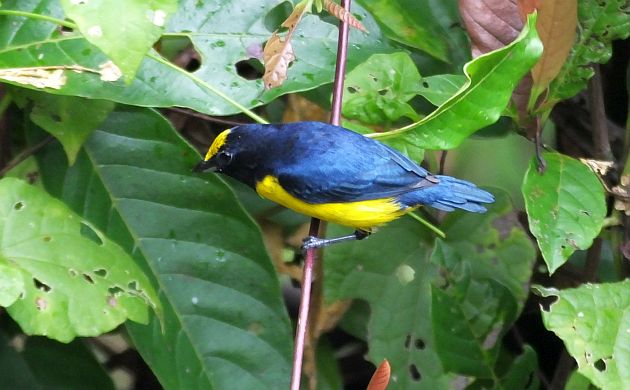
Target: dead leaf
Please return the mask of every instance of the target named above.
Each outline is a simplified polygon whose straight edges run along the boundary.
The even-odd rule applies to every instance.
[[[352,27],[356,28],[361,31],[366,33],[368,32],[361,22],[342,6],[330,0],[326,0],[324,4],[326,9],[329,13],[337,18],[341,21],[347,23]]]
[[[519,14],[523,22],[525,22],[529,14],[540,8],[541,0],[518,0],[518,4]]]
[[[64,73],[64,69],[57,67],[32,67],[28,68],[16,68],[0,69],[0,79],[24,85],[29,85],[38,88],[44,88],[59,89],[66,84],[67,78]]]
[[[488,0],[484,1],[474,0],[459,0],[459,7],[460,13],[471,42],[473,57],[501,48],[512,42],[519,34],[523,27],[524,23],[519,14],[519,8],[516,0]]]
[[[555,0],[553,1],[543,1],[539,8],[536,26],[539,36],[544,46],[544,51],[542,56],[532,70],[532,74],[534,82],[533,89],[540,92],[546,89],[550,82],[557,76],[565,62],[575,41],[578,20],[577,13],[577,0]]]
[[[614,161],[606,161],[591,159],[580,158],[579,160],[584,164],[588,166],[593,172],[601,176],[605,176],[610,169],[614,167]],[[623,183],[624,178],[622,175],[622,185],[628,185]]]
[[[298,94],[289,94],[282,119],[282,123],[308,121],[314,121],[327,122],[331,114],[318,105]]]
[[[391,373],[391,368],[387,359],[385,359],[379,366],[374,373],[366,389],[367,390],[385,390],[389,382]]]
[[[285,36],[284,41],[275,31],[272,36],[267,42],[263,51],[263,55],[265,70],[263,77],[264,84],[266,89],[270,89],[282,85],[287,77],[288,68],[291,62],[295,60],[295,55],[290,40],[291,36],[291,32]]]
[[[116,81],[122,77],[122,72],[117,65],[115,65],[112,61],[108,61],[98,66],[100,70],[99,72],[101,76],[100,79],[103,81],[107,81],[111,82]]]

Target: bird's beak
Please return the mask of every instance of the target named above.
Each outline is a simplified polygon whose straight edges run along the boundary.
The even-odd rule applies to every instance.
[[[199,163],[193,168],[193,172],[209,172],[216,171],[217,167],[215,163],[213,158],[212,158],[208,160],[203,160]]]

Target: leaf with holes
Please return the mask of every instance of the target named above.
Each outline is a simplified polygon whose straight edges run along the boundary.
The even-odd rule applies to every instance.
[[[249,76],[238,72],[241,65],[253,62],[258,66],[262,56],[262,46],[276,28],[273,16],[283,12],[287,3],[274,0],[249,0],[235,3],[209,1],[181,0],[177,11],[170,18],[165,28],[164,39],[176,38],[190,40],[190,49],[202,61],[195,73],[190,73],[151,50],[144,58],[132,83],[128,86],[121,80],[113,82],[101,80],[100,67],[108,63],[109,59],[104,53],[78,33],[58,33],[58,26],[50,22],[15,16],[0,16],[0,68],[70,65],[80,65],[97,73],[65,71],[66,82],[60,89],[47,91],[57,94],[79,96],[142,106],[161,107],[186,107],[211,115],[226,115],[242,111],[242,106],[251,107],[265,104],[286,93],[311,89],[333,81],[338,26],[322,22],[318,16],[307,14],[301,21],[291,42],[296,57],[300,59],[292,64],[288,77],[282,86],[264,91],[262,74]],[[351,30],[347,69],[351,69],[374,53],[391,51],[374,20],[360,5],[354,5],[353,12],[371,32],[367,34]],[[63,19],[63,12],[57,0],[6,0],[1,3],[0,10],[19,10]]]
[[[556,153],[544,153],[543,156],[547,163],[547,167],[543,175],[538,173],[535,158],[531,163],[523,182],[522,189],[531,232],[536,238],[549,272],[552,273],[563,264],[575,250],[588,248],[601,229],[606,215],[606,208],[604,191],[597,177],[587,166],[572,158]]]
[[[586,87],[587,82],[594,74],[592,63],[606,63],[612,54],[612,40],[623,39],[630,36],[630,10],[627,0],[579,0],[578,5],[578,15],[579,31],[577,39],[569,56],[557,77],[550,85],[547,107],[557,102],[571,97]]]
[[[104,52],[118,67],[124,76],[127,82],[131,81],[136,73],[145,55],[162,34],[168,16],[177,9],[177,0],[77,0],[60,0],[66,16],[74,21],[85,38]]]
[[[563,340],[568,351],[578,364],[578,372],[590,379],[597,387],[607,389],[630,389],[630,378],[628,374],[630,367],[630,279],[616,283],[586,284],[574,289],[561,290],[536,286],[535,291],[543,297],[555,297],[556,301],[547,309],[542,309],[542,315],[545,326]]]
[[[96,127],[102,122],[114,108],[115,103],[104,100],[95,100],[69,96],[57,96],[37,91],[31,91],[24,89],[13,89],[12,96],[28,100],[31,108],[30,117],[33,122],[54,136],[61,142],[71,165],[73,164],[82,145]],[[22,106],[27,104],[24,100]]]
[[[148,305],[160,312],[159,300],[149,281],[125,251],[67,208],[63,203],[49,196],[40,189],[13,178],[0,179],[0,258],[4,259],[0,266],[13,269],[10,273],[15,277],[15,270],[19,271],[22,280],[9,280],[13,285],[13,291],[19,288],[19,297],[7,309],[9,313],[20,325],[27,334],[44,335],[66,343],[78,336],[96,336],[113,329],[128,318],[134,321],[146,323],[148,319]]]
[[[427,149],[450,149],[458,146],[469,136],[476,131],[497,121],[509,103],[513,91],[521,79],[537,61],[542,52],[542,46],[535,29],[536,16],[531,14],[520,36],[508,46],[481,56],[466,64],[464,71],[468,81],[457,93],[431,113],[419,121],[405,127],[387,132],[372,134],[373,138],[384,139],[394,137],[404,137],[419,147]]]
[[[457,359],[444,364],[441,356],[451,353],[438,348],[437,332],[454,340],[458,334],[447,335],[451,326],[459,326],[465,317],[453,314],[448,306],[433,305],[432,287],[440,282],[446,268],[432,258],[433,238],[426,228],[411,218],[402,218],[380,229],[367,240],[362,242],[342,244],[329,248],[325,273],[325,293],[327,301],[354,298],[367,301],[371,308],[367,325],[370,361],[378,363],[387,358],[392,368],[391,389],[404,389],[420,386],[424,388],[449,388],[456,375],[446,369],[459,367],[462,361],[470,359],[470,364],[475,364],[474,372],[491,371],[500,376],[499,364],[493,365],[493,360],[472,361],[480,354],[473,355],[469,340],[455,346],[460,353]],[[474,297],[489,296],[495,300],[484,307],[483,315],[495,313],[492,321],[481,322],[489,331],[475,347],[482,350],[484,340],[493,351],[488,353],[489,357],[499,348],[501,337],[521,311],[528,292],[527,285],[535,257],[535,251],[527,236],[517,222],[507,195],[497,192],[497,201],[485,215],[458,213],[450,214],[444,226],[447,234],[447,246],[458,255],[448,258],[460,260],[469,272],[469,278],[482,294],[476,292]],[[434,311],[450,319],[449,326],[432,321]],[[333,237],[347,232],[336,226],[329,226],[329,235]],[[496,304],[498,300],[507,304],[506,308],[499,308]],[[448,263],[449,270],[455,267],[455,263]],[[466,304],[459,301],[461,308]],[[464,289],[463,283],[457,289]]]
[[[485,215],[465,214],[449,214],[442,226],[447,237],[446,242],[437,241],[431,260],[437,268],[439,276],[432,281],[432,318],[437,352],[443,364],[450,371],[479,378],[500,378],[502,366],[499,362],[509,360],[509,356],[498,357],[502,352],[501,339],[518,316],[528,296],[528,285],[536,257],[534,247],[517,219],[516,214],[506,193],[495,189],[496,201]]]
[[[392,122],[402,117],[406,117],[416,120],[420,117],[408,103],[419,91],[421,77],[413,61],[407,53],[400,52],[391,54],[376,54],[347,74],[345,84],[346,90],[343,101],[343,115],[349,118],[356,119],[368,124],[380,124]]]
[[[183,140],[166,119],[152,110],[119,106],[93,134],[71,168],[65,167],[61,147],[52,143],[39,155],[42,178],[48,189],[134,254],[134,258],[159,286],[164,313],[164,330],[154,317],[148,327],[128,324],[128,329],[136,347],[166,389],[208,388],[229,389],[287,388],[290,375],[291,329],[276,274],[264,248],[259,228],[238,202],[232,191],[216,174],[192,174],[191,169],[199,160],[199,154]]]
[[[424,77],[417,93],[422,96],[435,106],[440,106],[453,96],[465,85],[467,80],[465,76],[459,75],[443,74],[445,75],[439,75]]]

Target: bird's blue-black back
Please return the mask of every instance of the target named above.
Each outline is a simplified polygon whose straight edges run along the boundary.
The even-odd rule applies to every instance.
[[[450,211],[454,206],[472,211],[485,211],[482,206],[461,207],[469,201],[486,203],[494,201],[490,194],[467,182],[444,176],[434,176],[402,154],[379,142],[343,128],[319,122],[300,122],[295,123],[268,125],[253,124],[236,127],[230,132],[226,146],[235,148],[234,159],[226,173],[239,179],[254,187],[256,182],[269,175],[276,177],[283,188],[293,196],[306,202],[315,204],[349,202],[394,197],[404,208],[424,204]]]

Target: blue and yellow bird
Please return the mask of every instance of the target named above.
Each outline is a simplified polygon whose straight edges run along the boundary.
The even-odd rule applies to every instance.
[[[195,171],[213,170],[230,176],[252,187],[261,196],[303,214],[355,228],[355,234],[337,239],[318,239],[310,236],[305,242],[305,247],[318,247],[349,239],[360,239],[369,235],[371,229],[395,219],[423,205],[446,211],[461,209],[472,212],[485,212],[486,208],[481,204],[494,202],[493,195],[466,181],[443,175],[433,175],[399,152],[377,141],[341,127],[319,122],[298,122],[285,124],[248,124],[225,130],[216,137],[203,160],[195,167]]]

